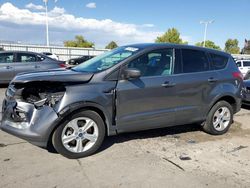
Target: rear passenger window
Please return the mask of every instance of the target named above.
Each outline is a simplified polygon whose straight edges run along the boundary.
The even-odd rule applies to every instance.
[[[174,70],[174,74],[177,74],[182,73],[182,63],[181,54],[181,50],[179,49],[175,49],[175,57]]]
[[[183,73],[187,73],[198,72],[208,71],[209,69],[209,65],[207,57],[205,52],[197,50],[184,49],[183,51],[182,49],[182,53],[183,69]]]
[[[37,60],[36,61],[36,56],[32,54],[18,54],[18,61],[24,63],[32,62],[36,62]]]
[[[223,69],[226,67],[228,61],[228,57],[222,55],[214,54],[210,53],[211,61],[212,61],[211,64],[212,70],[216,70]]]

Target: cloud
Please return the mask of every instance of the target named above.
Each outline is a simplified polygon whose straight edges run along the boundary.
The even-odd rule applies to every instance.
[[[142,27],[146,27],[151,28],[156,26],[153,24],[143,24]]]
[[[120,45],[134,43],[153,42],[156,37],[163,33],[158,31],[153,30],[149,29],[154,25],[144,24],[150,28],[145,28],[140,25],[125,23],[117,22],[110,19],[101,19],[103,20],[85,18],[81,17],[76,17],[72,14],[68,14],[63,8],[55,7],[49,13],[49,23],[50,33],[60,33],[61,38],[55,37],[56,39],[58,41],[54,41],[54,37],[50,37],[53,42],[58,43],[63,41],[72,38],[77,34],[81,34],[88,39],[100,46],[105,46],[104,45],[112,40],[116,41]],[[0,8],[0,25],[3,24],[8,28],[12,27],[21,32],[22,32],[23,28],[29,28],[29,34],[33,32],[36,37],[43,41],[44,37],[45,13],[44,11],[34,11],[26,9],[21,9],[17,7],[10,3],[4,3]],[[15,33],[9,34],[8,39],[11,35],[15,40],[19,40],[23,41],[28,40],[27,30],[26,33],[23,33],[23,38],[19,38],[15,37]],[[18,36],[22,36],[20,32]],[[40,34],[37,33],[38,29]]]
[[[64,14],[66,12],[64,8],[56,7],[55,7],[49,12],[49,16],[55,17],[56,16],[60,16]]]
[[[41,5],[36,5],[32,3],[30,3],[25,6],[27,9],[36,10],[45,10],[45,7]]]
[[[94,2],[93,2],[86,4],[86,7],[89,8],[93,9],[96,8],[96,3]]]

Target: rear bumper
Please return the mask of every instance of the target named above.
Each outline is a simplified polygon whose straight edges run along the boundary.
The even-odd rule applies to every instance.
[[[31,143],[40,147],[46,147],[49,139],[50,134],[53,128],[52,127],[53,123],[59,118],[53,109],[47,106],[42,107],[41,109],[37,109],[31,104],[22,102],[10,101],[4,100],[3,104],[2,117],[2,121],[0,127],[1,130],[15,136],[25,140]],[[19,116],[15,117],[20,111],[25,117],[21,120]]]

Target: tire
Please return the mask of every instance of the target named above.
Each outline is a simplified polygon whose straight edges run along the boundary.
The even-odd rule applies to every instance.
[[[52,143],[56,151],[62,155],[70,159],[74,159],[86,157],[95,153],[99,149],[102,144],[105,137],[105,126],[103,121],[99,114],[93,111],[85,110],[87,111],[76,112],[69,116],[68,116],[66,121],[62,123],[59,127],[57,127],[53,134],[52,139]]]
[[[209,112],[206,120],[203,126],[203,130],[207,133],[213,135],[221,135],[226,133],[229,129],[233,121],[233,109],[231,105],[228,102],[224,101],[219,101],[213,106]]]

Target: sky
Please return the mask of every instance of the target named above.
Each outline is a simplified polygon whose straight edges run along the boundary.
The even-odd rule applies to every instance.
[[[121,45],[136,43],[154,42],[157,36],[161,35],[170,28],[174,27],[178,29],[183,40],[187,41],[192,45],[203,40],[204,32],[204,25],[200,24],[200,21],[214,20],[214,22],[208,26],[207,39],[213,41],[223,49],[225,42],[228,38],[235,38],[239,40],[241,49],[243,47],[245,38],[250,39],[250,21],[249,16],[250,4],[250,0],[153,0],[95,0],[91,1],[85,0],[48,0],[50,36],[50,43],[56,45],[62,45],[63,41],[73,39],[75,35],[82,35],[88,40],[95,43],[96,48],[104,48],[112,39]],[[0,0],[0,41],[18,41],[22,43],[35,44],[46,44],[45,21],[45,12],[43,0]]]

